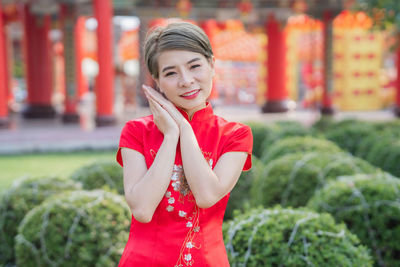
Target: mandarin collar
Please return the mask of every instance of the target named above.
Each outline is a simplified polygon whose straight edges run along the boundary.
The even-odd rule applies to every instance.
[[[213,116],[213,110],[211,105],[208,101],[205,108],[199,110],[194,113],[192,118],[193,119],[189,120],[189,116],[187,112],[178,107],[176,107],[178,110],[185,118],[187,120],[190,122],[207,120],[208,119]]]

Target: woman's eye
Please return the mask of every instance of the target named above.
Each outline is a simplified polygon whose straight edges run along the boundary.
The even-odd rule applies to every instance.
[[[191,68],[192,69],[202,66],[199,64],[195,64],[197,65],[192,65]]]
[[[168,72],[164,75],[166,76],[170,76],[176,73],[174,72]]]

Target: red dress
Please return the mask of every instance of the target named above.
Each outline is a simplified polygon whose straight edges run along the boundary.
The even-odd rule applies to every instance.
[[[170,184],[162,200],[156,209],[152,219],[149,223],[140,223],[132,216],[130,235],[118,267],[145,266],[169,267],[178,266],[210,266],[223,267],[229,265],[222,234],[222,226],[224,214],[229,197],[229,193],[210,208],[204,209],[198,207],[187,183],[183,171],[179,144],[178,146]],[[212,106],[207,103],[207,107],[196,112],[190,122],[200,147],[206,160],[213,169],[221,154],[232,151],[240,151],[247,152],[248,156],[243,170],[248,170],[251,166],[252,135],[250,127],[239,123],[229,122],[213,114]],[[163,136],[153,121],[153,116],[148,116],[127,122],[122,131],[119,146],[133,149],[143,154],[149,169],[163,140]],[[120,149],[117,154],[117,161],[123,166]],[[180,110],[187,120],[187,114]]]

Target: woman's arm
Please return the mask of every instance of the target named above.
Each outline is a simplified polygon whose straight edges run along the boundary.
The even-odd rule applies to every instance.
[[[224,196],[231,191],[240,175],[243,167],[247,158],[247,152],[229,152],[224,154],[220,157],[213,170],[209,165],[205,159],[198,144],[196,137],[189,123],[175,107],[172,103],[167,100],[152,88],[146,87],[145,90],[147,97],[155,102],[159,103],[162,108],[167,111],[179,126],[180,144],[184,173],[191,190],[195,198],[197,205],[202,208],[206,208],[210,207],[220,200]]]
[[[124,165],[123,170],[125,197],[135,219],[143,223],[150,222],[155,210],[162,199],[168,187],[172,173],[178,139],[176,136],[164,136],[163,142],[159,149],[151,167],[148,170],[147,168],[144,156],[140,153],[134,150],[126,148],[122,148],[121,152]]]
[[[153,115],[153,119],[159,130],[163,133],[164,137],[163,141],[152,164],[148,170],[147,168],[144,156],[140,153],[134,150],[122,148],[122,156],[124,168],[123,171],[125,196],[126,200],[132,211],[133,216],[139,221],[145,223],[151,221],[153,214],[163,197],[168,187],[172,173],[175,159],[177,145],[179,138],[179,129],[176,123],[170,115],[157,103],[149,98],[149,104]]]
[[[194,133],[189,123],[182,123],[180,129],[180,144],[184,173],[198,206],[202,208],[207,208],[212,206],[229,192],[230,192],[236,183],[240,175],[247,157],[247,152],[227,152],[220,157],[213,170],[211,168],[205,159],[201,151]]]

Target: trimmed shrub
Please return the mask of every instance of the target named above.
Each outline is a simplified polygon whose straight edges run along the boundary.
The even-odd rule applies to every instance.
[[[255,209],[237,217],[232,221],[224,224],[224,237],[229,260],[232,266],[247,266],[251,267],[266,266],[322,266],[326,267],[347,266],[367,267],[373,264],[367,248],[361,245],[357,237],[348,231],[344,224],[336,224],[333,218],[328,214],[320,214],[305,210],[275,208],[270,210]]]
[[[343,175],[350,175],[360,173],[373,173],[379,170],[363,160],[344,153],[333,154],[332,153],[298,153],[284,156],[272,161],[265,166],[263,174],[255,178],[251,188],[252,196],[252,203],[256,205],[262,205],[266,207],[277,204],[284,206],[288,206],[297,207],[305,205],[316,190],[325,185],[327,180],[331,180]]]
[[[377,130],[373,124],[361,122],[355,122],[353,123],[344,124],[335,128],[330,130],[330,131],[325,133],[326,138],[334,142],[342,148],[354,155],[356,152],[360,142],[366,136]]]
[[[276,141],[288,137],[299,136],[303,136],[310,135],[310,134],[309,130],[304,127],[304,126],[297,122],[287,121],[278,121],[280,122],[276,122],[271,126],[273,130],[272,131],[270,135],[266,138],[265,138],[263,143],[262,144],[262,151],[260,157],[262,159],[264,155]]]
[[[386,135],[382,135],[379,139],[375,139],[375,143],[371,147],[369,152],[366,157],[367,161],[376,166],[378,166],[384,170],[396,176],[400,177],[400,141],[396,138],[391,135],[390,136]]]
[[[67,190],[76,190],[81,188],[80,184],[78,184],[71,180],[57,177],[25,177],[15,181],[10,188],[1,195],[0,208],[0,265],[12,264],[15,262],[14,247],[14,239],[17,234],[17,229],[19,224],[27,213],[36,206],[41,204],[45,199],[53,195],[55,195]]]
[[[235,210],[243,211],[250,207],[250,193],[251,185],[253,182],[254,178],[258,176],[262,173],[264,166],[260,160],[254,156],[252,158],[252,168],[248,171],[242,173],[237,183],[231,192],[225,213],[224,220],[232,219],[234,211]]]
[[[89,164],[84,166],[75,171],[71,176],[73,180],[81,182],[83,184],[83,188],[87,190],[100,189],[108,189],[115,190],[120,194],[124,194],[123,181],[123,170],[118,164],[113,161],[102,161]]]
[[[308,204],[309,207],[317,211],[331,213],[335,218],[337,222],[345,222],[350,230],[358,236],[363,244],[368,245],[372,251],[377,266],[399,266],[400,256],[400,180],[387,174],[377,174],[373,175],[359,175],[341,178],[328,184],[311,198]]]
[[[47,200],[27,214],[19,227],[15,245],[17,265],[27,267],[56,266],[115,266],[121,256],[128,238],[131,213],[122,196],[102,190],[92,191],[74,191]]]
[[[251,128],[253,136],[253,149],[252,154],[258,157],[260,157],[262,153],[262,143],[263,143],[265,139],[269,139],[269,136],[272,134],[273,130],[273,126],[267,125],[264,123],[250,121],[245,123],[246,124]]]
[[[395,120],[382,122],[380,122],[376,123],[376,127],[377,129],[381,129],[386,131],[386,130],[390,131],[394,133],[397,133],[398,136],[400,136],[400,119]]]
[[[318,120],[313,124],[311,128],[316,131],[320,132],[324,132],[327,131],[333,127],[336,123],[336,122],[332,116],[326,116],[322,115],[319,120]]]
[[[370,125],[371,123],[367,121],[362,121],[355,118],[349,118],[340,120],[336,120],[330,116],[322,116],[318,121],[313,124],[312,128],[317,129],[320,131],[326,132],[335,129],[339,128],[346,127],[349,125],[356,125],[354,124],[361,125],[366,125],[366,124]]]
[[[304,152],[302,153],[311,152],[322,152],[335,153],[344,152],[336,144],[328,140],[315,138],[310,136],[302,136],[298,137],[288,137],[284,139],[279,140],[270,147],[268,151],[267,150],[262,159],[262,162],[266,163],[272,160],[288,154],[292,154],[298,152]]]

